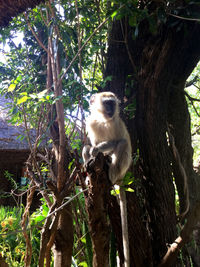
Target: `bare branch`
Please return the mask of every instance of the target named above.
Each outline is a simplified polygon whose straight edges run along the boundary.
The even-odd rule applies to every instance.
[[[199,103],[200,99],[193,98],[190,96],[185,92],[186,95],[190,101],[198,117],[199,116],[200,118],[200,115],[198,111],[193,102],[196,101],[198,101]]]
[[[98,30],[102,28],[104,24],[108,21],[110,17],[107,17],[94,31],[88,38],[78,51],[77,53],[74,57],[71,62],[68,66],[65,71],[62,75],[59,81],[59,85],[60,84],[62,80],[75,61],[79,55],[80,53],[84,48],[87,44],[98,31]]]
[[[188,217],[187,221],[182,230],[179,237],[171,244],[166,254],[163,258],[159,266],[160,267],[164,267],[173,266],[173,264],[176,260],[178,254],[181,248],[190,240],[192,233],[195,228],[197,224],[200,220],[200,201],[198,201],[195,205],[191,212],[190,216]]]
[[[38,43],[46,52],[47,54],[48,52],[48,50],[40,40],[39,38],[33,29],[29,21],[28,17],[26,13],[24,13],[25,18],[30,30],[31,30],[31,31]]]
[[[168,13],[169,16],[170,14],[170,16],[184,20],[193,21],[200,22],[200,19],[194,18],[192,18],[184,17],[173,14]]]
[[[192,80],[188,81],[186,81],[186,83],[185,87],[189,87],[193,85],[193,84],[197,82],[198,78],[199,78],[197,74]]]
[[[200,102],[200,99],[195,98],[191,97],[185,90],[185,95],[187,96],[190,101],[195,101]]]
[[[28,217],[29,215],[29,211],[33,198],[34,193],[36,188],[36,186],[35,185],[30,187],[30,190],[27,197],[27,201],[25,210],[23,215],[21,224],[26,244],[26,248],[25,263],[25,267],[29,267],[31,263],[32,250],[32,246],[31,243],[30,238],[26,230],[26,226]]]

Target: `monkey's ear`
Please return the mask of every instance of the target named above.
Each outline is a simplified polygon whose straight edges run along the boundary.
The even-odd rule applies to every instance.
[[[92,95],[90,99],[90,105],[92,105],[94,103],[95,99],[95,95]]]
[[[116,97],[116,100],[118,104],[121,104],[121,100],[120,99]]]

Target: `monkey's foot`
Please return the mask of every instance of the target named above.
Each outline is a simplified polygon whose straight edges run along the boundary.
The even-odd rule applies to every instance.
[[[96,172],[102,170],[103,166],[103,160],[104,162],[103,158],[104,159],[103,153],[97,153],[99,154],[95,157],[90,157],[90,158],[84,165],[86,169],[87,172],[89,173],[94,171]]]
[[[87,170],[91,168],[94,163],[95,159],[95,157],[90,157],[84,164],[85,169]]]

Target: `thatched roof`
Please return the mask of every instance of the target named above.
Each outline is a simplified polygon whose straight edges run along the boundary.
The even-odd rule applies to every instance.
[[[0,0],[0,27],[5,26],[7,26],[10,21],[15,17],[21,13],[25,11],[29,8],[34,8],[34,7],[42,2],[46,1],[44,0]]]
[[[24,137],[23,141],[20,141],[19,137],[22,136],[26,135],[25,134],[23,127],[19,126],[14,126],[10,125],[1,119],[0,120],[0,150],[13,150],[11,149],[18,150],[25,150],[29,149],[28,144],[25,138]]]
[[[2,96],[0,98],[0,151],[3,150],[10,150],[8,151],[14,150],[18,150],[16,151],[23,150],[29,150],[29,146],[26,137],[22,140],[21,140],[20,136],[26,136],[25,127],[22,125],[19,126],[8,123],[8,113],[7,104],[9,101],[8,99],[4,99],[6,98]],[[35,135],[35,131],[31,130],[30,134],[33,141],[34,143]]]

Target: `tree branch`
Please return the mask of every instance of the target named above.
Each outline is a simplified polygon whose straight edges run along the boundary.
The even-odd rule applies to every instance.
[[[195,18],[191,18],[179,16],[174,14],[168,13],[169,17],[170,16],[184,20],[193,21],[200,22],[200,19]]]
[[[37,186],[32,186],[29,191],[28,195],[27,196],[27,201],[25,210],[23,215],[21,224],[26,244],[26,249],[25,262],[25,266],[29,267],[31,263],[32,250],[32,246],[31,243],[30,238],[26,230],[27,219],[29,214],[29,211],[33,198],[36,187]]]
[[[198,111],[193,102],[193,101],[197,101],[200,102],[200,99],[193,98],[188,94],[185,92],[186,95],[190,101],[198,117],[200,117],[200,115]]]
[[[191,97],[185,90],[185,95],[187,96],[190,101],[195,101],[200,102],[200,99],[195,98]]]
[[[25,18],[30,30],[31,30],[31,31],[38,43],[46,52],[47,54],[48,52],[48,50],[40,40],[39,38],[33,29],[29,21],[28,17],[26,13],[24,13]]]
[[[109,266],[109,247],[110,233],[110,229],[108,221],[108,197],[110,189],[110,184],[108,176],[108,167],[106,163],[106,159],[101,152],[99,153],[96,158],[92,158],[87,165],[87,170],[89,178],[89,186],[88,197],[85,196],[86,200],[86,209],[88,213],[89,221],[89,225],[91,234],[93,251],[93,266]]]
[[[189,217],[181,232],[179,237],[171,244],[166,254],[163,258],[159,266],[160,267],[168,267],[173,265],[173,263],[175,263],[177,256],[181,248],[190,240],[192,233],[195,228],[195,227],[200,220],[200,201],[198,201],[193,208]]]
[[[186,83],[185,87],[189,87],[193,85],[193,84],[197,82],[198,78],[199,78],[197,74],[192,80],[188,81],[186,81]]]

